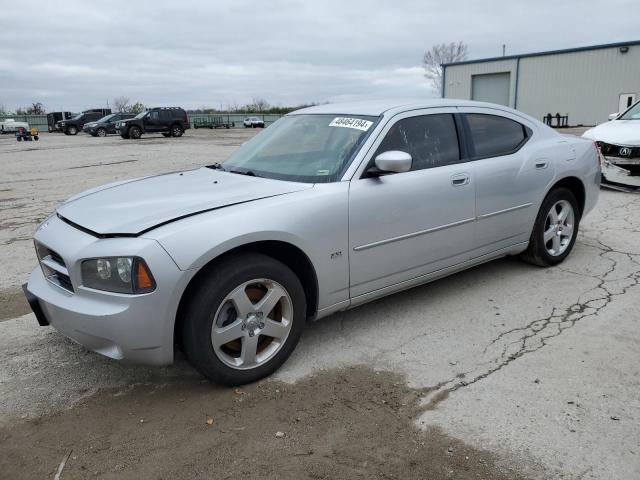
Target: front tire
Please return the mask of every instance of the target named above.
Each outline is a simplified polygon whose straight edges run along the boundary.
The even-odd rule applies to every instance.
[[[136,140],[141,138],[142,132],[140,128],[136,126],[131,126],[128,132],[128,136],[132,139]]]
[[[561,187],[551,191],[544,200],[538,213],[530,239],[528,249],[520,256],[527,262],[540,266],[546,267],[559,264],[569,255],[574,245],[578,233],[580,218],[580,210],[575,196],[569,189]]]
[[[96,135],[99,137],[105,137],[107,136],[107,132],[105,128],[100,128],[96,131]]]
[[[172,125],[170,132],[171,136],[176,137],[181,137],[183,133],[183,129],[178,125],[174,125],[173,127]]]
[[[66,132],[69,135],[77,135],[78,131],[77,127],[73,126],[69,126],[71,127],[67,127]]]
[[[304,328],[306,320],[306,299],[300,280],[286,265],[268,256],[256,253],[230,256],[212,267],[199,279],[197,287],[192,291],[182,314],[182,341],[185,354],[190,363],[206,377],[218,384],[239,385],[256,381],[276,371],[292,353]]]

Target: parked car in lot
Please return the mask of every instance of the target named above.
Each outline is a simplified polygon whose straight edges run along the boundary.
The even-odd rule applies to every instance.
[[[166,137],[179,137],[183,135],[184,131],[190,128],[189,120],[186,111],[179,107],[155,107],[140,113],[132,119],[120,121],[116,123],[116,130],[124,139],[139,139],[144,133],[161,133]]]
[[[105,116],[111,114],[111,109],[90,109],[92,110],[87,110],[75,116],[68,120],[61,120],[56,123],[56,128],[68,135],[75,135],[82,130],[85,123],[96,121]]]
[[[257,117],[248,117],[244,119],[243,123],[245,128],[264,128],[265,124],[263,120],[262,120]]]
[[[640,103],[639,101],[623,112],[610,115],[610,121],[599,125],[586,131],[583,137],[596,141],[604,158],[602,169],[604,180],[611,183],[634,187],[640,187]]]
[[[136,116],[136,114],[119,112],[107,115],[94,122],[84,123],[83,131],[95,137],[104,137],[109,134],[116,134],[116,123],[122,120],[130,119]]]
[[[29,126],[28,122],[16,121],[10,118],[0,121],[0,134],[11,133],[16,133],[19,129],[23,129],[28,130]]]
[[[48,112],[47,115],[48,132],[50,133],[60,131],[58,122],[64,120],[71,119],[74,115],[70,112]]]
[[[458,100],[434,100],[408,104],[372,102],[315,106],[288,114],[236,150],[225,162],[157,176],[121,181],[89,190],[67,200],[37,229],[34,240],[40,266],[32,271],[24,292],[41,325],[49,324],[86,347],[114,359],[157,365],[172,363],[176,344],[183,349],[189,361],[207,377],[222,384],[240,384],[254,381],[275,371],[291,353],[308,322],[500,257],[517,255],[538,266],[553,266],[563,261],[573,249],[580,221],[597,204],[600,176],[599,154],[593,141],[564,136],[525,114],[502,106]]]

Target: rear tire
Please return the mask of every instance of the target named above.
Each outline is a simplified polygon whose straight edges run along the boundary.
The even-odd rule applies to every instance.
[[[182,326],[182,342],[185,355],[192,365],[206,377],[215,383],[227,385],[240,385],[256,381],[276,371],[292,353],[304,328],[306,320],[306,299],[300,280],[286,265],[268,256],[255,253],[228,256],[202,274],[195,289],[191,293],[181,314]],[[274,306],[265,307],[262,311],[259,306],[270,295]],[[273,331],[273,337],[264,333]]]
[[[548,193],[541,206],[535,221],[527,250],[521,254],[521,258],[526,262],[543,267],[547,267],[559,264],[569,255],[574,245],[578,233],[580,218],[580,210],[575,196],[569,189],[563,187],[555,189]]]
[[[181,137],[183,134],[183,129],[178,125],[174,125],[171,127],[170,134],[171,136],[176,137]]]

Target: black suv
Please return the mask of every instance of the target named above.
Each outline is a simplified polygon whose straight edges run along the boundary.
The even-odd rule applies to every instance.
[[[80,131],[81,131],[85,123],[96,121],[111,113],[111,109],[91,109],[83,112],[68,120],[61,120],[56,123],[56,129],[62,131],[67,135],[75,135]]]
[[[116,130],[124,139],[139,139],[143,133],[161,133],[166,137],[181,137],[185,130],[191,128],[186,111],[179,107],[155,107],[142,112],[132,119],[121,121],[116,123]]]
[[[114,113],[101,118],[94,122],[89,122],[84,124],[83,131],[95,137],[97,136],[102,137],[106,136],[108,134],[112,134],[116,133],[116,123],[119,121],[133,118],[137,114],[120,112],[118,113]]]

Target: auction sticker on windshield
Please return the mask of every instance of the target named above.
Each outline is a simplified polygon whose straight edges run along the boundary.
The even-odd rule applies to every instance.
[[[374,123],[371,121],[361,119],[345,117],[335,117],[328,126],[337,127],[352,128],[364,131],[367,131]]]

